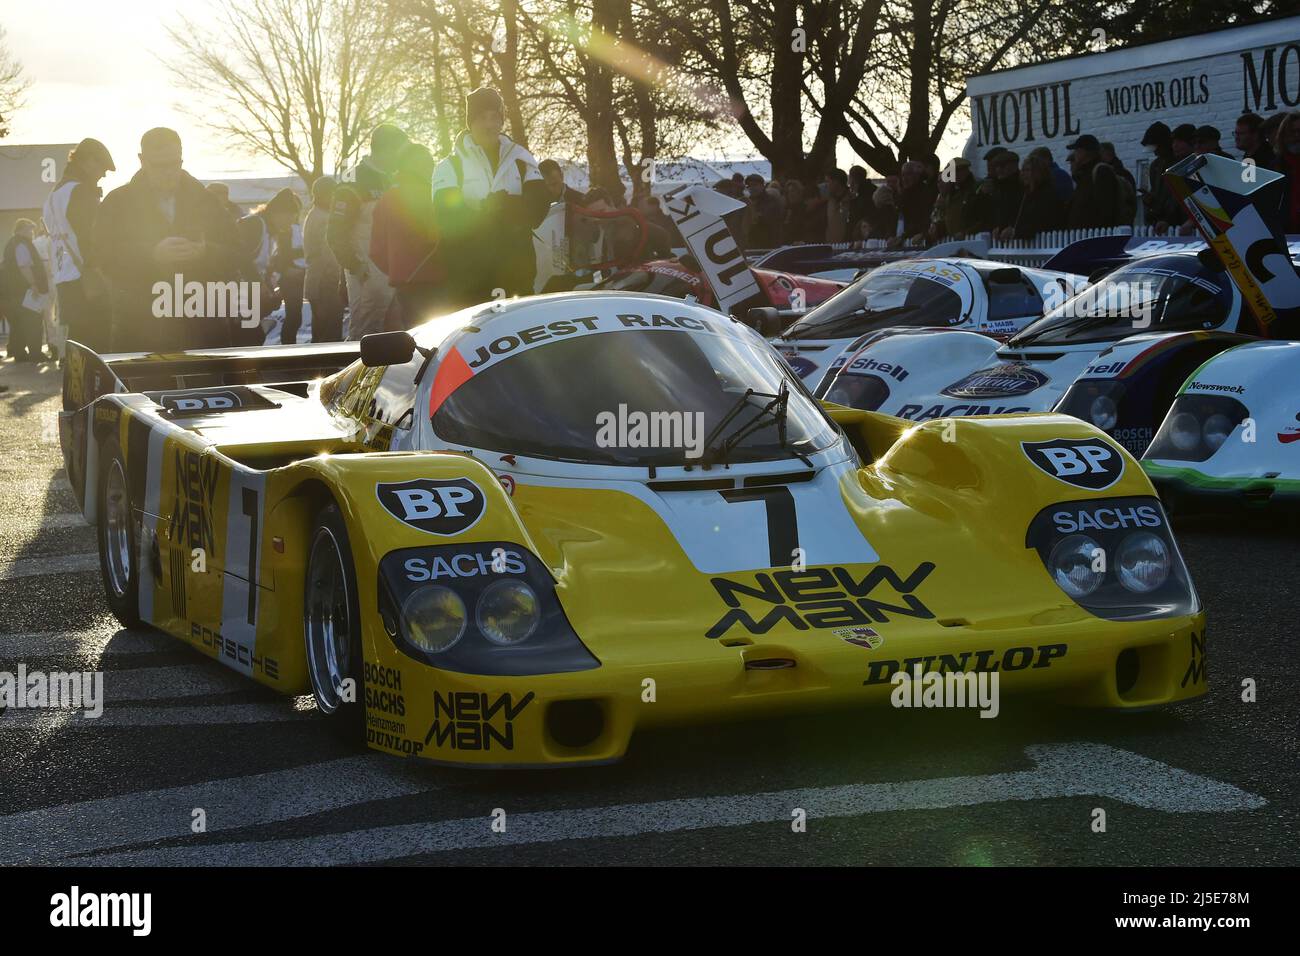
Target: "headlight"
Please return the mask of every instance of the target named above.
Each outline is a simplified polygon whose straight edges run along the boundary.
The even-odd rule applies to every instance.
[[[1217,413],[1207,417],[1202,430],[1204,440],[1211,452],[1215,451],[1223,444],[1236,426],[1229,417],[1221,413]]]
[[[522,643],[535,631],[540,617],[540,608],[537,595],[530,586],[521,580],[509,579],[496,581],[484,591],[478,601],[476,616],[478,626],[484,637],[496,644],[506,646]]]
[[[1108,395],[1100,395],[1092,402],[1090,410],[1090,417],[1093,424],[1104,431],[1110,431],[1116,425],[1118,418],[1117,406],[1112,398]]]
[[[1121,545],[1116,559],[1117,575],[1120,582],[1128,591],[1141,594],[1152,592],[1162,586],[1169,577],[1172,562],[1169,548],[1161,538],[1149,532],[1140,532],[1127,536]]]
[[[1099,548],[1097,542],[1086,535],[1074,534],[1061,539],[1052,550],[1048,560],[1049,572],[1063,590],[1072,597],[1077,599],[1089,595],[1100,586],[1105,577],[1104,569],[1100,571],[1094,570],[1095,553]]]
[[[408,639],[418,648],[428,653],[437,653],[447,650],[457,643],[465,632],[467,621],[467,614],[464,602],[454,591],[442,586],[431,585],[419,588],[411,592],[402,603],[401,612]]]
[[[1035,549],[1049,577],[1070,600],[1097,617],[1114,620],[1139,620],[1194,613],[1200,605],[1158,499],[1152,496],[1126,496],[1059,502],[1044,507],[1031,522],[1026,534],[1026,546]]]
[[[1194,414],[1187,412],[1181,412],[1174,416],[1169,423],[1169,437],[1171,442],[1179,451],[1190,452],[1196,449],[1200,444],[1202,436],[1200,423]]]

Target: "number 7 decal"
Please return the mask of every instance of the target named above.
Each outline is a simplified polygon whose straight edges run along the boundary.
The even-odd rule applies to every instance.
[[[769,549],[769,567],[782,567],[790,565],[799,546],[798,526],[794,497],[789,488],[784,486],[773,486],[760,488],[723,490],[718,493],[729,503],[763,501],[766,508],[767,530]]]

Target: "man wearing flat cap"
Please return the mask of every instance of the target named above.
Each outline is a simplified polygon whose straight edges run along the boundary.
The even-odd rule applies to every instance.
[[[504,134],[504,103],[497,90],[480,87],[466,96],[466,129],[457,136],[451,153],[435,167],[432,187],[435,219],[440,237],[439,250],[452,287],[448,289],[449,302],[457,306],[468,306],[502,296],[532,295],[536,271],[533,231],[545,217],[551,198],[533,155]]]
[[[51,278],[56,290],[60,323],[65,327],[67,336],[100,352],[109,350],[111,341],[111,318],[105,283],[94,262],[92,236],[102,197],[100,182],[108,171],[115,171],[115,165],[107,148],[97,139],[85,138],[70,152],[63,175],[44,202],[42,216],[51,239]]]

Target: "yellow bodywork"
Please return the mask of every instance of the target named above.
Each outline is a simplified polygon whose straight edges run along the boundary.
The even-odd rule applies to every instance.
[[[708,574],[697,571],[662,519],[640,499],[624,492],[535,484],[516,472],[512,495],[484,462],[456,452],[374,453],[373,428],[329,414],[314,396],[282,409],[244,412],[182,429],[112,395],[97,405],[96,428],[116,435],[133,472],[140,468],[142,416],[161,442],[155,505],[145,498],[145,575],[151,579],[150,623],[284,694],[310,694],[304,654],[304,568],[315,510],[332,497],[346,518],[359,590],[368,694],[367,739],[376,750],[462,764],[527,766],[603,762],[620,758],[637,728],[802,709],[883,704],[891,692],[887,662],[944,667],[981,661],[999,666],[1002,692],[1041,691],[1061,701],[1114,708],[1150,708],[1205,692],[1203,613],[1134,622],[1105,621],[1073,603],[1049,577],[1037,552],[1026,545],[1026,528],[1052,502],[1155,494],[1143,472],[1127,455],[1123,477],[1102,493],[1072,488],[1027,464],[1019,443],[1052,438],[1094,438],[1100,433],[1075,419],[1050,414],[912,422],[830,406],[831,415],[875,462],[842,478],[839,489],[855,524],[842,533],[864,536],[901,579],[932,563],[912,592],[933,618],[883,611],[873,649],[843,640],[843,628],[793,625],[802,613],[785,612],[761,635],[738,625],[713,638],[705,635],[728,610]],[[586,671],[526,677],[481,677],[438,670],[405,654],[386,633],[378,613],[379,561],[391,550],[459,542],[511,542],[535,554],[549,570],[568,621],[600,666]],[[483,518],[461,537],[437,541],[396,519],[380,505],[375,484],[414,478],[471,478],[488,496]],[[587,701],[604,716],[597,738],[577,747],[559,742],[547,717],[564,701]],[[1116,689],[1116,657],[1130,647],[1137,650],[1141,677],[1122,697]],[[886,581],[871,594],[884,607],[905,608],[907,599]],[[755,621],[772,611],[769,602],[739,608]],[[786,661],[779,669],[746,667],[749,661]],[[249,548],[238,529],[257,520]],[[847,569],[857,580],[874,570],[863,564]],[[252,646],[229,637],[246,631]]]

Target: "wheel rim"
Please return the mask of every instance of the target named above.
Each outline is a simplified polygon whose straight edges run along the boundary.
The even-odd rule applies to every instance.
[[[106,559],[109,583],[115,595],[120,598],[125,596],[129,588],[132,564],[131,533],[131,509],[124,474],[120,460],[115,459],[110,463],[105,490],[105,512]]]
[[[352,641],[350,612],[342,550],[338,541],[329,528],[318,528],[310,553],[306,591],[305,624],[309,674],[319,709],[328,714],[334,713],[342,703],[342,683],[349,675],[347,669]]]

